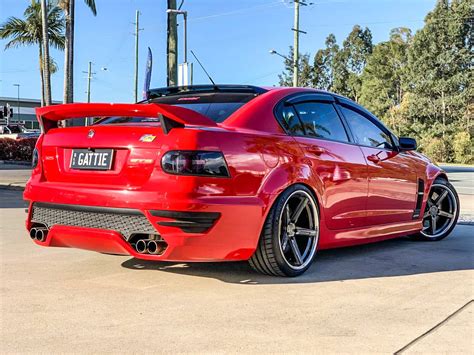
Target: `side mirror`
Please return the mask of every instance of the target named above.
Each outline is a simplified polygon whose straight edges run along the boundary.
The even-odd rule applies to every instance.
[[[399,137],[399,147],[401,151],[407,151],[416,150],[417,148],[417,143],[415,139],[407,137]]]

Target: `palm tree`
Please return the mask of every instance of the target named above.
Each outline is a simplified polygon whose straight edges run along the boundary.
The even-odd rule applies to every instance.
[[[24,13],[24,19],[13,17],[9,17],[5,22],[0,25],[0,39],[10,39],[8,43],[5,45],[5,49],[16,48],[22,46],[26,46],[37,45],[39,53],[39,66],[41,79],[42,101],[43,106],[45,102],[44,80],[43,71],[43,52],[42,17],[41,6],[37,1],[32,1],[31,5],[27,7]],[[54,47],[58,49],[64,49],[64,19],[61,10],[57,7],[49,4],[47,13],[48,31],[49,43]],[[50,57],[50,68],[52,74],[58,69]]]
[[[64,76],[64,92],[63,103],[69,103],[73,102],[73,75],[74,53],[74,32],[75,10],[75,0],[59,0],[59,5],[64,12],[66,21],[65,44]],[[90,8],[95,17],[97,13],[95,2],[94,0],[84,0],[85,4]]]
[[[44,93],[45,97],[44,100],[45,105],[51,105],[52,101],[51,96],[51,77],[50,66],[49,43],[48,29],[47,12],[47,5],[46,0],[41,0],[41,11],[42,29],[42,33],[43,57],[43,67],[44,89]]]

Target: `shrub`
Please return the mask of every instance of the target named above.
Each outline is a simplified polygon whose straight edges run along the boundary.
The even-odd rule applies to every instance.
[[[472,150],[473,148],[473,143],[472,138],[468,131],[463,131],[458,133],[454,136],[453,147],[455,160],[457,163],[470,164],[474,162],[473,154]]]
[[[448,162],[451,160],[449,154],[447,142],[443,141],[443,138],[433,137],[431,138],[426,138],[422,140],[422,147],[423,153],[435,162]]]
[[[31,161],[33,152],[36,142],[37,138],[28,138],[24,139],[16,140],[9,138],[0,138],[0,160],[26,161]]]

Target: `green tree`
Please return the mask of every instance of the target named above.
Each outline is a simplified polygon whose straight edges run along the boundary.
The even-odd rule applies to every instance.
[[[361,84],[361,75],[368,59],[373,50],[372,37],[371,31],[367,28],[363,29],[358,25],[355,25],[343,43],[343,50],[345,53],[346,65],[348,73],[347,83],[348,87],[349,97],[358,102],[360,98]]]
[[[304,54],[304,55],[300,53],[298,62],[299,68],[299,73],[298,82],[300,87],[310,87],[312,84],[312,68],[309,62],[310,54]],[[282,74],[279,74],[279,86],[293,86],[293,47],[290,46],[289,53],[284,60],[284,64],[285,68]]]
[[[377,116],[388,121],[392,121],[387,117],[390,109],[401,104],[406,84],[406,80],[407,52],[412,39],[410,28],[396,28],[391,31],[389,41],[378,43],[373,49],[372,55],[369,56],[361,78],[360,103],[366,107]],[[390,112],[391,119],[393,112]]]
[[[326,49],[319,49],[316,53],[314,60],[313,71],[313,87],[324,90],[332,90],[334,79],[333,69],[335,57],[340,50],[336,40],[335,34],[330,33],[325,41]]]
[[[332,73],[333,81],[332,90],[342,95],[347,96],[355,101],[359,101],[361,88],[361,74],[371,53],[373,48],[371,31],[367,28],[363,29],[358,25],[355,25],[343,43],[342,49],[335,53],[332,65]]]
[[[42,28],[41,7],[40,3],[34,1],[26,9],[24,13],[24,19],[13,17],[9,17],[5,22],[0,25],[0,38],[9,40],[4,49],[17,48],[15,47],[36,45],[38,49],[39,66],[41,79],[41,92],[42,106],[45,100],[43,69],[43,54],[42,39],[43,41]],[[64,20],[60,9],[52,4],[48,4],[47,18],[48,26],[49,43],[55,48],[60,49],[64,49]],[[50,70],[53,74],[57,67],[50,59]]]
[[[408,52],[408,76],[409,81],[408,90],[414,94],[417,98],[410,107],[409,114],[414,118],[430,126],[439,125],[443,144],[450,144],[448,137],[449,126],[453,125],[459,128],[461,124],[460,120],[464,117],[469,102],[473,101],[473,93],[472,88],[473,76],[471,68],[472,62],[472,55],[473,11],[472,0],[439,0],[433,11],[428,14],[425,19],[425,26],[415,34],[412,45]],[[442,160],[451,160],[450,156],[445,155]],[[448,146],[441,151],[449,152]]]
[[[73,102],[73,84],[74,50],[74,35],[75,13],[75,0],[58,0],[59,5],[64,12],[66,22],[65,45],[64,74],[64,86],[63,103],[69,103]],[[84,0],[85,3],[90,9],[95,17],[97,13],[95,0]]]

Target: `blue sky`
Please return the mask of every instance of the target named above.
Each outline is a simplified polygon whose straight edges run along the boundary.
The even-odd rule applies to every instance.
[[[273,48],[285,55],[293,41],[293,10],[288,0],[185,0],[183,8],[188,11],[188,47],[196,53],[217,83],[240,83],[271,86],[278,83],[278,75],[283,69],[282,58],[269,54],[269,50]],[[152,48],[154,59],[151,87],[166,86],[166,0],[96,0],[98,14],[95,18],[82,0],[76,0],[75,93],[75,101],[86,101],[86,71],[89,60],[94,63],[93,70],[96,74],[91,84],[92,102],[133,102],[134,54],[133,23],[136,9],[141,11],[139,84],[141,90],[147,46]],[[388,39],[390,28],[403,26],[409,27],[414,31],[422,27],[424,16],[435,6],[435,0],[310,0],[316,5],[301,7],[300,27],[308,33],[300,37],[301,52],[314,54],[318,48],[323,47],[326,36],[332,31],[340,44],[356,23],[371,29],[375,43]],[[40,85],[38,63],[38,48],[32,47],[4,50],[5,41],[0,41],[0,96],[17,96],[15,83],[21,84],[21,98],[40,98]],[[30,0],[0,0],[0,23],[10,16],[21,17]],[[62,100],[63,70],[63,53],[52,49],[52,54],[60,69],[52,78],[53,100]],[[209,82],[195,62],[194,84]],[[179,42],[179,55],[182,60],[182,41]]]

